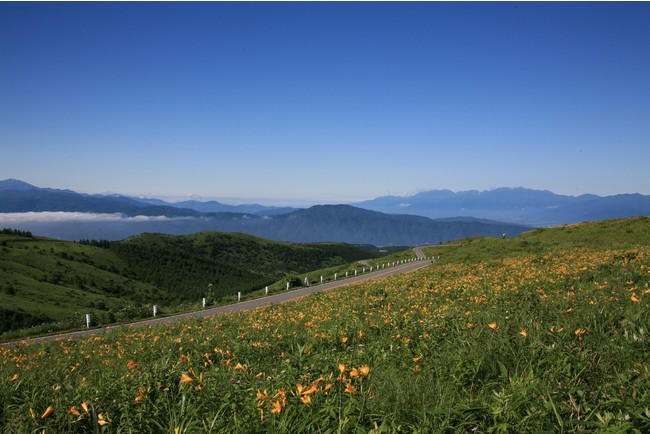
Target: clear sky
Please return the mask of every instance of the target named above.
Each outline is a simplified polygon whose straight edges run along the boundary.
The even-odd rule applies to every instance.
[[[42,187],[67,188],[83,192],[179,197],[195,195],[235,202],[286,203],[344,203],[392,194],[410,194],[428,189],[477,190],[522,186],[572,195],[586,194],[650,193],[650,3],[188,3],[1,3],[0,8],[0,179],[17,178]]]

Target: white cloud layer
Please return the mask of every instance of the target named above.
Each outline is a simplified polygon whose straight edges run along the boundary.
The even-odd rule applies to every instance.
[[[15,223],[38,222],[134,222],[145,222],[164,221],[181,220],[190,218],[192,217],[176,217],[172,218],[165,216],[126,216],[120,213],[105,214],[74,212],[28,212],[24,213],[0,213],[0,224]]]

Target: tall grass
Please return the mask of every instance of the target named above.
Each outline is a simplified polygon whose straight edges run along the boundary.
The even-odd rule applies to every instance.
[[[463,262],[448,261],[418,272],[314,295],[295,302],[247,312],[181,322],[169,326],[127,330],[90,338],[0,349],[0,424],[4,433],[43,432],[95,433],[294,432],[342,433],[399,432],[650,432],[650,309],[650,246],[628,242],[614,246],[559,243],[529,252],[519,246]]]

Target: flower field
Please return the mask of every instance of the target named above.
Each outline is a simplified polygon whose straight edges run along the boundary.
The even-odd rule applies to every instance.
[[[650,246],[638,245],[585,247],[566,243],[536,252],[507,251],[488,260],[442,263],[414,273],[346,288],[263,309],[147,328],[133,328],[84,339],[0,348],[0,433],[225,433],[286,432],[349,433],[364,432],[650,432]]]

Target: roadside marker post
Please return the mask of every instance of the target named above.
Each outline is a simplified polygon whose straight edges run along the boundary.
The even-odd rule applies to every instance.
[[[86,314],[85,318],[86,320],[86,327],[89,328],[90,328],[91,322],[91,318],[90,314]]]

